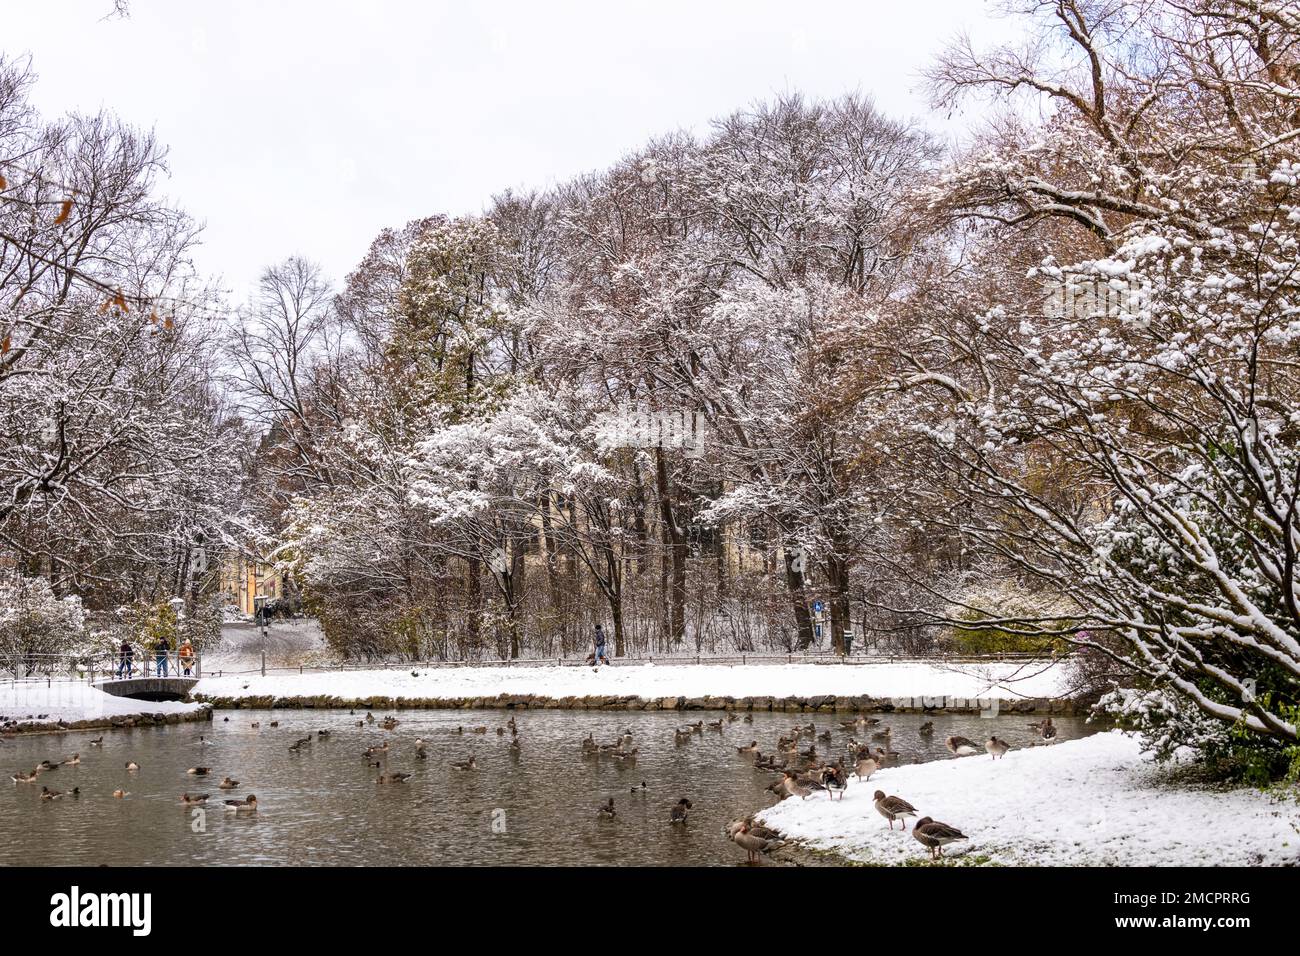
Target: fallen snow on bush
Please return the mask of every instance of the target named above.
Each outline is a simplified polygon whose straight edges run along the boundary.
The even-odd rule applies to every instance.
[[[1063,666],[1012,664],[948,665],[933,663],[884,663],[852,665],[785,664],[771,665],[614,665],[595,671],[585,666],[490,666],[334,671],[287,675],[203,677],[194,692],[214,698],[334,696],[350,700],[378,696],[400,698],[471,698],[506,694],[556,697],[614,695],[648,698],[721,696],[746,697],[872,696],[882,698],[993,698],[1053,697],[1068,687]]]
[[[1220,866],[1300,864],[1300,811],[1295,792],[1271,795],[1252,788],[1199,788],[1171,781],[1169,773],[1142,755],[1135,738],[1114,731],[1064,743],[1012,751],[1000,760],[976,756],[884,769],[862,783],[852,781],[843,798],[832,802],[820,792],[803,801],[792,797],[760,814],[762,821],[811,848],[835,851],[852,860],[880,864],[903,864],[927,859],[928,851],[908,832],[890,831],[886,820],[874,809],[872,794],[878,789],[909,801],[923,815],[956,827],[970,838],[944,849],[954,862],[989,862],[1010,865],[1064,865],[1119,866],[1164,865]]]

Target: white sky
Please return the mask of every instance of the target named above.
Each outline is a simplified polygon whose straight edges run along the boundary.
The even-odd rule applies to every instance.
[[[152,127],[171,151],[166,193],[206,225],[197,264],[242,300],[263,266],[295,253],[319,261],[338,286],[380,229],[426,214],[479,212],[491,194],[507,187],[541,187],[609,164],[650,137],[676,128],[701,129],[710,119],[787,89],[827,98],[854,89],[872,95],[885,112],[946,128],[927,117],[918,72],[957,31],[965,30],[984,43],[995,42],[1007,24],[988,19],[980,0],[849,0],[845,2],[674,0],[591,2],[342,2],[338,0],[226,0],[216,3],[131,0],[129,20],[104,20],[112,0],[0,0],[0,53],[31,56],[39,77],[33,100],[47,115],[108,108],[135,125]]]

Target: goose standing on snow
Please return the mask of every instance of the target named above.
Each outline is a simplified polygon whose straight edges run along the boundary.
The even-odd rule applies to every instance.
[[[935,821],[927,816],[918,820],[914,826],[913,833],[914,838],[920,842],[930,850],[931,858],[936,859],[942,856],[942,847],[950,843],[969,839],[957,829],[945,823]]]
[[[882,791],[878,790],[874,794],[874,804],[878,812],[889,820],[889,826],[892,831],[893,822],[900,820],[906,830],[906,818],[917,816],[917,811],[909,802],[897,796],[887,795]]]
[[[1010,748],[1010,744],[992,734],[985,744],[985,748],[994,760],[1004,756]]]

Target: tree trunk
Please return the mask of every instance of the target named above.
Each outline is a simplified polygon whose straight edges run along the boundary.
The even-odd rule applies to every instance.
[[[668,636],[675,646],[685,640],[686,566],[688,545],[683,531],[677,523],[677,510],[671,501],[666,459],[661,445],[656,450],[656,479],[667,560],[670,568],[670,581],[668,598]]]
[[[797,567],[795,550],[797,546],[793,541],[787,541],[784,548],[784,564],[787,589],[795,616],[797,633],[797,649],[804,650],[812,645],[814,638],[813,623],[805,595],[805,576],[803,570]]]

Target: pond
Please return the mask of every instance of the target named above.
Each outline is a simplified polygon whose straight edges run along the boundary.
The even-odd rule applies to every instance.
[[[721,712],[515,711],[520,750],[511,752],[507,711],[396,711],[397,728],[385,732],[379,722],[357,726],[365,711],[217,711],[213,722],[104,732],[102,747],[89,746],[90,733],[14,737],[0,745],[7,790],[0,790],[0,863],[28,865],[220,865],[253,864],[404,865],[742,865],[746,856],[721,832],[726,823],[772,803],[766,788],[777,775],[757,771],[735,748],[756,739],[764,753],[774,751],[777,737],[799,723],[834,732],[832,743],[817,742],[818,753],[842,754],[852,733],[838,726],[847,715],[753,714],[753,724],[737,720],[716,731],[708,726]],[[982,742],[993,731],[1018,747],[1035,741],[1026,716],[935,715],[933,736],[921,736],[922,714],[883,714],[899,764],[949,758],[944,737],[957,733]],[[590,733],[602,744],[613,740],[626,728],[639,751],[634,762],[582,754],[581,741]],[[76,753],[82,763],[41,774],[35,783],[8,783],[8,774]],[[259,808],[256,814],[223,813],[223,801],[255,793]],[[1092,732],[1080,718],[1057,718],[1062,741]],[[669,825],[670,808],[684,795],[694,803],[686,826]],[[197,814],[179,801],[182,792],[211,794],[205,812]],[[677,744],[673,729],[700,719],[704,732]],[[63,791],[80,788],[80,797],[42,801],[41,786]],[[387,740],[389,748],[376,770],[362,752]],[[412,773],[405,783],[377,783],[379,773]],[[610,796],[616,804],[612,820],[596,813]],[[229,792],[217,788],[227,775],[241,784]],[[186,774],[196,765],[212,768],[206,778]],[[453,769],[473,754],[478,770]],[[314,739],[295,753],[289,747],[310,733]],[[416,756],[416,738],[426,741],[426,759]],[[129,760],[141,765],[135,773],[124,769]]]

